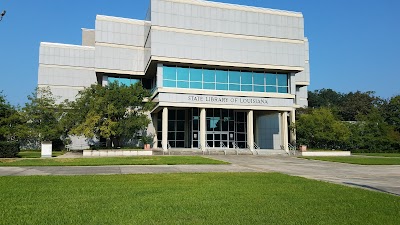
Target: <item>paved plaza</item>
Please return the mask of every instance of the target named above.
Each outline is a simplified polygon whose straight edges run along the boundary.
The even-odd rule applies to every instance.
[[[286,174],[351,186],[369,189],[394,194],[400,196],[400,166],[396,165],[384,166],[379,166],[375,165],[371,166],[357,165],[329,162],[309,160],[285,156],[246,156],[242,155],[238,156],[230,155],[213,155],[205,157],[230,162],[232,165],[174,165],[114,166],[55,166],[33,167],[0,167],[0,176],[19,176],[42,175],[80,175],[111,174],[139,174],[162,173],[191,173],[214,172],[278,172]]]

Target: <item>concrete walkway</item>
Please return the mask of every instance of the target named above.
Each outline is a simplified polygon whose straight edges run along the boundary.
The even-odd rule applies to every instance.
[[[400,166],[368,166],[329,162],[308,160],[285,156],[254,156],[212,155],[207,157],[232,163],[231,165],[164,165],[142,166],[86,166],[34,167],[0,167],[0,176],[19,176],[42,175],[77,175],[112,174],[135,174],[158,173],[183,173],[216,172],[279,172],[291,175],[341,184],[358,187],[390,193],[400,196]]]

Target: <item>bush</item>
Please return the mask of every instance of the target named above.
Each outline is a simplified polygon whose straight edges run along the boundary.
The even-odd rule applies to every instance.
[[[18,142],[0,142],[0,158],[12,158],[16,157],[20,150],[20,146]]]

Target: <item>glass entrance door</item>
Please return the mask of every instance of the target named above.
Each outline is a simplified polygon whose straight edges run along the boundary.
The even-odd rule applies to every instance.
[[[208,146],[206,147],[215,148],[229,148],[229,132],[207,132],[207,142]]]

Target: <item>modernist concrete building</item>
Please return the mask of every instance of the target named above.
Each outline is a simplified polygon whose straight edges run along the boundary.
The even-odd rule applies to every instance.
[[[307,87],[310,82],[308,41],[304,36],[304,19],[302,13],[198,0],[152,0],[145,20],[139,20],[97,15],[94,29],[82,29],[82,46],[51,43],[41,43],[38,82],[39,87],[49,86],[54,94],[62,99],[74,99],[78,91],[95,83],[105,85],[109,82],[116,81],[127,84],[142,82],[145,87],[153,91],[153,100],[158,104],[149,114],[153,121],[148,130],[156,134],[154,148],[190,148],[194,149],[233,148],[277,150],[288,150],[288,143],[295,140],[295,134],[289,131],[288,125],[294,121],[296,108],[307,106]]]

